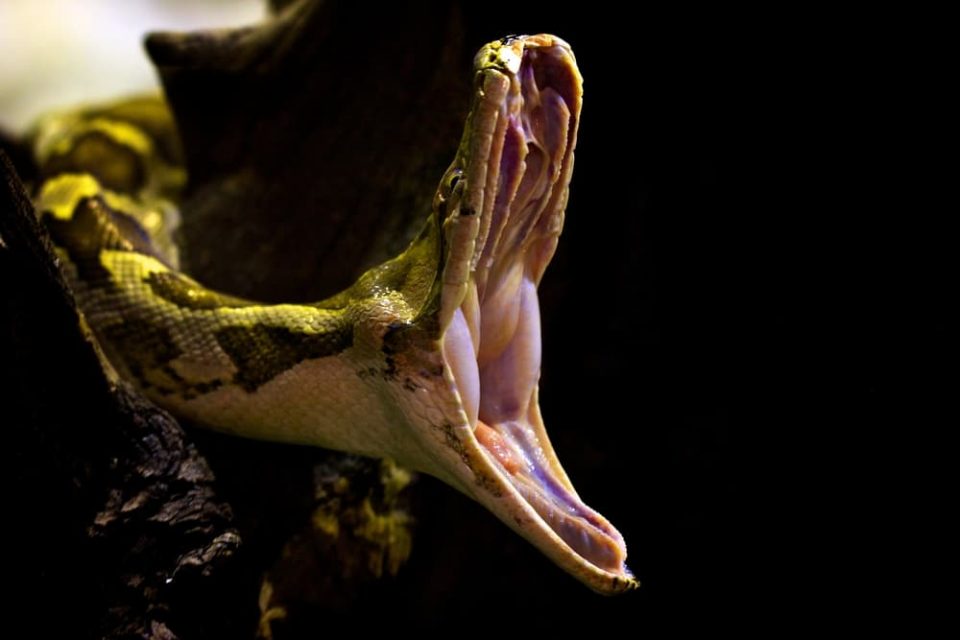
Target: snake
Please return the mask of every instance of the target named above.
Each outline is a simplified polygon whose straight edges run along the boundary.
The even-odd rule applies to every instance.
[[[555,35],[509,36],[483,46],[474,59],[471,105],[454,159],[441,178],[423,227],[401,254],[364,272],[350,287],[317,303],[265,304],[214,291],[182,272],[175,238],[180,215],[176,202],[187,183],[173,115],[161,96],[137,97],[50,115],[37,123],[29,140],[41,175],[33,199],[82,314],[113,373],[131,382],[151,401],[193,424],[242,437],[308,445],[392,460],[437,478],[476,501],[568,573],[598,593],[617,594],[639,586],[627,566],[625,540],[609,521],[582,501],[558,459],[545,429],[538,396],[542,354],[538,286],[556,250],[566,211],[582,102],[582,79],[570,46]]]

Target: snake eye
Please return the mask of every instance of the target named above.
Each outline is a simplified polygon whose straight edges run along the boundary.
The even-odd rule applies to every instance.
[[[448,209],[449,200],[453,199],[458,202],[459,200],[459,194],[462,190],[464,185],[462,178],[462,169],[451,167],[445,174],[435,195],[433,207],[440,212],[441,217],[445,217]]]
[[[445,177],[442,189],[443,198],[448,198],[454,191],[461,179],[462,175],[462,170],[458,168],[450,170]]]

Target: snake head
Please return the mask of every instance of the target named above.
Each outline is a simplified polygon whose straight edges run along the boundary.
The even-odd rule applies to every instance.
[[[550,444],[538,403],[538,386],[541,364],[540,314],[536,289],[555,250],[563,224],[581,104],[581,78],[569,46],[554,36],[509,37],[485,46],[476,56],[473,103],[457,156],[441,182],[434,204],[433,220],[440,263],[429,295],[415,324],[431,337],[421,349],[411,349],[410,331],[385,336],[384,349],[405,360],[403,369],[423,371],[423,378],[398,392],[397,403],[404,407],[416,436],[399,456],[402,461],[440,478],[482,504],[561,567],[598,592],[612,595],[638,586],[625,564],[626,548],[621,534],[602,516],[581,501]],[[432,385],[427,381],[431,371],[441,382]]]

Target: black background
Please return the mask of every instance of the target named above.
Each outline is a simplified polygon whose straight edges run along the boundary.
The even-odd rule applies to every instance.
[[[523,633],[589,629],[591,634],[818,628],[824,618],[850,613],[877,590],[911,590],[907,568],[887,539],[892,510],[910,496],[898,481],[912,453],[907,447],[889,456],[883,446],[901,443],[886,427],[916,378],[904,385],[901,358],[925,351],[946,333],[942,316],[929,316],[919,333],[908,332],[903,315],[920,315],[932,282],[909,276],[907,255],[916,239],[904,230],[920,199],[900,197],[909,172],[884,166],[901,139],[891,101],[908,69],[895,31],[878,33],[866,16],[675,11],[592,3],[568,8],[545,3],[500,6],[481,3],[463,8],[471,50],[509,33],[553,32],[571,43],[585,80],[585,98],[570,202],[560,248],[541,285],[544,355],[540,402],[555,449],[581,496],[622,531],[640,590],[611,599],[595,595],[553,565],[483,509],[430,477],[417,481],[413,556],[403,570],[354,603],[298,622],[299,629],[333,629],[339,623],[366,630],[426,629],[446,633]],[[946,272],[946,255],[931,243],[925,273]],[[282,458],[281,445],[257,443],[258,453]],[[923,391],[934,396],[945,390],[944,379]]]
[[[898,34],[877,15],[826,13],[624,10],[590,2],[567,12],[531,6],[505,12],[467,9],[467,22],[481,43],[511,32],[552,32],[571,42],[585,80],[584,106],[566,228],[541,288],[544,348],[541,406],[557,452],[582,497],[610,519],[627,538],[630,566],[644,585],[635,592],[611,600],[590,594],[476,506],[429,479],[421,483],[421,524],[409,570],[419,585],[385,606],[397,616],[443,629],[453,620],[521,632],[589,627],[597,633],[615,632],[817,629],[826,623],[899,620],[916,586],[894,513],[911,497],[904,480],[913,451],[903,436],[918,417],[898,421],[912,389],[934,397],[945,382],[931,382],[928,369],[901,364],[944,336],[943,315],[926,316],[936,272],[946,273],[946,253],[908,231],[920,205],[909,187],[903,143],[926,126],[910,119],[898,100],[922,84]],[[909,258],[914,241],[931,250],[919,261]],[[908,329],[915,318],[929,318],[918,333]]]
[[[780,456],[773,433],[789,429],[796,406],[780,406],[758,433],[741,408],[778,405],[772,394],[792,395],[784,354],[767,354],[774,367],[758,372],[756,343],[776,334],[783,321],[777,271],[786,263],[783,231],[795,207],[786,193],[768,203],[770,167],[780,156],[762,155],[764,149],[791,143],[775,114],[785,72],[764,40],[731,15],[674,15],[583,5],[574,10],[466,11],[472,33],[484,34],[471,47],[511,32],[553,32],[571,43],[585,80],[584,108],[567,222],[558,252],[541,286],[544,350],[541,405],[555,448],[582,497],[619,527],[628,542],[630,565],[643,585],[639,591],[611,599],[595,595],[553,567],[532,548],[480,509],[431,479],[421,481],[418,537],[403,581],[414,580],[416,589],[399,589],[384,606],[390,617],[444,630],[455,622],[504,631],[557,631],[587,625],[596,632],[741,628],[770,622],[797,591],[796,547],[775,522],[774,510],[787,497],[769,489],[776,480],[759,468]],[[763,349],[794,351],[787,335],[779,335]],[[756,229],[758,201],[766,210]]]

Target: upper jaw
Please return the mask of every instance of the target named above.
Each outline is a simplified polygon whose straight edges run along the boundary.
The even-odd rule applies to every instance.
[[[581,80],[568,45],[551,35],[508,38],[483,47],[475,60],[476,95],[454,168],[458,178],[443,225],[444,255],[439,311],[445,381],[459,408],[442,440],[447,451],[437,469],[428,469],[476,499],[567,571],[598,592],[612,595],[638,586],[625,564],[626,550],[623,538],[606,519],[582,503],[560,464],[545,431],[538,404],[537,385],[540,373],[540,327],[536,288],[554,252],[563,221],[580,109]]]

